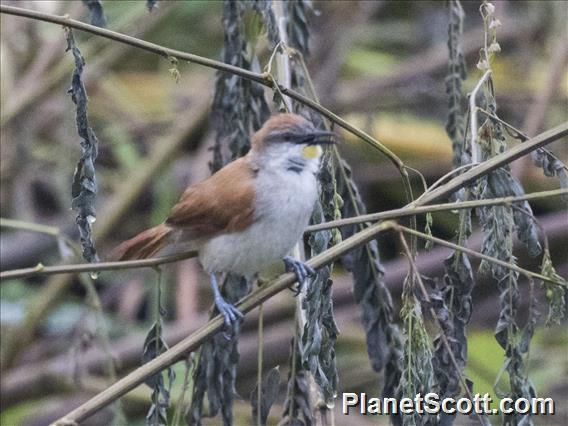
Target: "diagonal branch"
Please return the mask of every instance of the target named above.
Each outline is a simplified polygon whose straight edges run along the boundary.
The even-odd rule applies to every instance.
[[[180,359],[187,353],[195,350],[208,339],[222,329],[224,323],[220,316],[216,316],[208,323],[167,351],[137,369],[62,418],[55,424],[68,424],[81,421],[126,393],[140,384],[147,378],[157,373]],[[375,238],[378,233],[391,228],[392,223],[380,223],[368,228],[309,260],[307,264],[314,268],[319,268],[331,262],[346,252]],[[236,307],[245,315],[259,305],[290,286],[295,282],[295,276],[291,273],[286,273],[245,297]]]
[[[527,277],[544,281],[549,282],[562,287],[568,287],[568,284],[563,280],[559,280],[547,277],[541,274],[530,271],[511,263],[506,262],[491,256],[486,255],[463,246],[420,232],[392,222],[384,222],[384,224],[389,224],[393,228],[418,237],[449,248],[466,253],[474,257],[496,264],[517,272]]]
[[[426,193],[418,200],[407,206],[411,207],[428,204],[432,202],[449,196],[458,190],[473,182],[480,177],[485,175],[533,151],[568,135],[568,121],[561,124],[540,134],[535,137],[504,152],[470,169],[466,172],[451,180],[446,184],[432,191]]]

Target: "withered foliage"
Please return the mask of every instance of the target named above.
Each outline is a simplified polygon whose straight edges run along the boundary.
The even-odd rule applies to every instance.
[[[75,66],[69,91],[72,100],[76,107],[76,124],[78,133],[81,140],[82,155],[76,166],[73,176],[71,191],[72,195],[72,209],[77,212],[76,221],[79,229],[83,258],[89,262],[97,262],[98,258],[92,239],[92,230],[91,225],[94,221],[96,216],[95,202],[97,191],[97,184],[95,176],[95,163],[98,153],[98,140],[88,121],[87,110],[88,97],[82,77],[85,65],[85,61],[75,42],[72,32],[69,28],[66,32],[67,42],[67,50],[72,52],[74,58]]]

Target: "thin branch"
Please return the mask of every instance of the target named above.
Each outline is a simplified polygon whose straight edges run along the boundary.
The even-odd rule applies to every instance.
[[[98,27],[76,20],[70,18],[66,15],[60,16],[48,13],[5,5],[0,5],[0,13],[18,16],[52,23],[77,29],[133,46],[159,55],[165,58],[172,57],[213,68],[222,71],[227,71],[245,78],[256,81],[260,83],[264,82],[262,75],[237,67],[214,60],[188,53],[168,48],[149,42],[104,28]]]
[[[417,267],[402,231],[399,231],[398,234],[410,266],[412,272],[416,278],[420,290],[423,298],[429,306],[429,311],[431,316],[435,321],[440,333],[440,337],[445,348],[450,358],[452,364],[458,374],[459,379],[463,389],[471,401],[473,401],[473,395],[463,376],[463,373],[458,364],[443,328],[440,320],[436,314],[435,310],[432,306],[430,298]],[[488,423],[478,414],[476,414],[476,418],[482,426]]]
[[[508,131],[512,131],[515,135],[511,135],[511,133],[509,133],[511,136],[524,142],[530,138],[518,129],[512,125],[499,118],[499,117],[480,107],[477,107],[477,111],[482,113],[492,120],[501,124],[506,127]]]
[[[193,54],[169,48],[110,30],[91,25],[72,19],[67,16],[62,16],[10,6],[0,5],[0,13],[12,15],[58,24],[94,34],[103,37],[157,54],[165,58],[173,57],[177,59],[213,68],[217,70],[231,73],[258,83],[277,91],[317,111],[349,132],[357,136],[384,154],[405,177],[407,174],[403,162],[391,151],[377,140],[363,131],[348,123],[340,117],[318,103],[295,91],[277,84],[269,73],[257,73],[218,61]]]
[[[517,272],[527,277],[549,282],[562,287],[568,287],[566,283],[525,269],[518,266],[481,253],[463,246],[440,239],[406,227],[393,222],[382,222],[386,225],[389,225],[396,230],[401,230],[404,232],[432,242],[459,251],[466,253],[470,255],[504,267]]]
[[[374,222],[382,220],[391,220],[425,213],[475,208],[485,206],[504,205],[520,201],[538,199],[563,195],[568,193],[568,188],[544,191],[527,194],[520,196],[512,196],[497,198],[430,205],[417,207],[405,207],[382,212],[360,215],[354,217],[336,220],[309,226],[305,229],[306,234],[327,229],[368,222]]]
[[[39,275],[48,275],[87,272],[119,270],[147,267],[155,267],[163,264],[176,262],[197,256],[197,252],[193,251],[189,251],[156,258],[137,260],[110,262],[102,262],[91,264],[75,264],[52,266],[45,266],[40,263],[34,267],[13,270],[0,272],[0,280],[20,278],[27,278]]]

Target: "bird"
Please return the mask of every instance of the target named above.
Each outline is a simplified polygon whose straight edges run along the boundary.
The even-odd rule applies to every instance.
[[[336,133],[318,129],[307,119],[295,113],[280,113],[271,116],[251,138],[251,148],[246,155],[229,163],[206,179],[187,187],[163,223],[146,230],[118,245],[110,254],[113,260],[128,260],[148,258],[169,248],[182,247],[186,250],[197,250],[200,263],[209,276],[215,304],[226,325],[232,326],[244,316],[235,306],[224,300],[219,289],[217,275],[225,273],[237,274],[251,280],[264,269],[280,260],[284,262],[286,271],[294,272],[300,287],[309,276],[315,275],[315,271],[305,263],[288,255],[302,235],[308,224],[318,196],[317,176],[323,151],[322,146],[336,143]]]

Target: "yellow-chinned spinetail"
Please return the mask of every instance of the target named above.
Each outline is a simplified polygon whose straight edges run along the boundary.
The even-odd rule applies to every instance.
[[[227,165],[207,179],[188,187],[163,223],[147,230],[122,243],[113,250],[111,257],[117,260],[144,259],[172,247],[198,251],[200,263],[209,275],[216,305],[228,326],[242,317],[242,313],[222,298],[215,274],[234,273],[250,279],[272,263],[283,259],[287,270],[294,272],[300,285],[315,271],[305,264],[287,255],[299,239],[308,223],[318,195],[317,176],[322,149],[321,145],[335,143],[335,133],[316,129],[310,121],[296,114],[285,113],[272,116],[253,136],[249,153]]]

